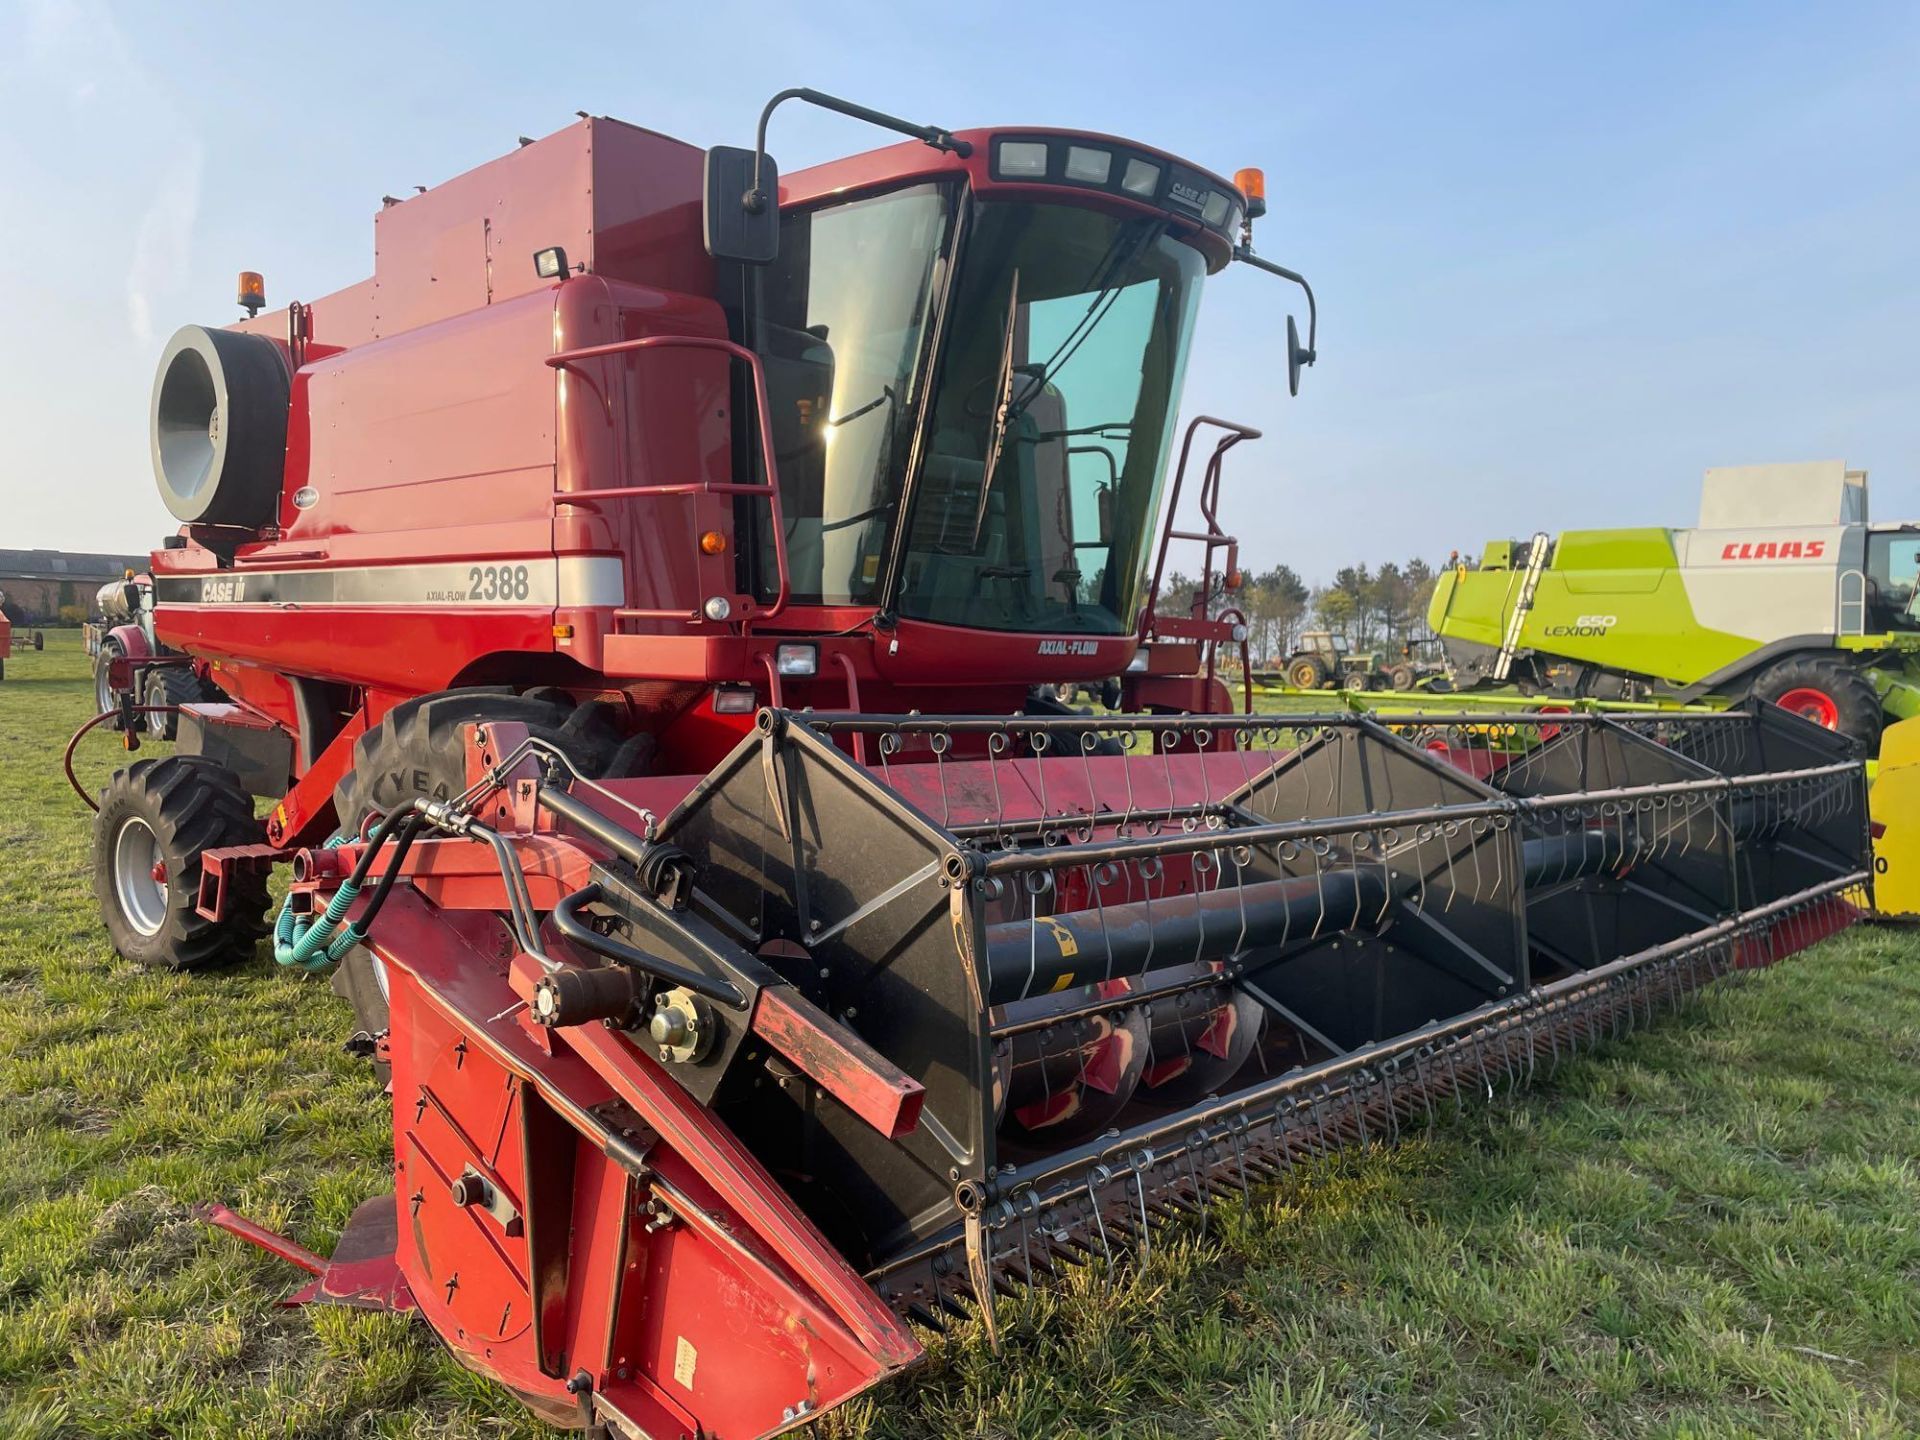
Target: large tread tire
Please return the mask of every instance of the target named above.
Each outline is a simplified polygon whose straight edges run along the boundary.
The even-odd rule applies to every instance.
[[[268,884],[264,872],[249,870],[229,875],[226,919],[214,923],[195,910],[205,850],[263,843],[263,828],[253,815],[253,800],[230,769],[199,756],[172,756],[140,761],[117,773],[108,784],[94,823],[93,889],[115,951],[145,968],[179,971],[211,969],[251,958],[267,930]],[[159,878],[149,870],[141,885],[138,862],[149,855],[165,868]]]
[[[525,724],[531,734],[556,744],[589,777],[645,773],[653,748],[653,737],[643,734],[621,739],[605,707],[591,703],[573,706],[558,691],[517,695],[501,689],[471,688],[422,696],[397,706],[356,742],[353,767],[335,789],[335,807],[341,827],[356,829],[372,810],[386,812],[419,796],[447,800],[467,787],[462,727],[471,723],[508,721]],[[364,945],[348,951],[335,973],[331,986],[353,1006],[356,1030],[374,1038],[389,1029],[388,999],[378,961]],[[387,1067],[376,1061],[376,1072],[385,1084]]]
[[[210,697],[209,687],[188,666],[168,665],[153,668],[147,672],[143,703],[150,706],[173,706],[204,701]],[[149,711],[140,717],[146,730],[157,739],[171,741],[177,738],[179,715],[176,710]]]
[[[1412,666],[1402,664],[1392,666],[1385,672],[1388,684],[1393,691],[1405,693],[1412,690],[1418,677]]]
[[[1289,661],[1286,672],[1289,684],[1295,689],[1310,690],[1324,688],[1329,678],[1327,667],[1318,658],[1311,656],[1301,656]]]
[[[462,727],[471,723],[504,721],[525,724],[531,734],[560,746],[587,775],[599,777],[607,774],[621,743],[602,707],[589,704],[572,708],[546,696],[518,695],[502,689],[470,688],[433,693],[401,703],[356,742],[352,767],[335,788],[335,809],[340,826],[356,828],[371,811],[385,812],[420,797],[445,801],[468,787]]]
[[[1843,659],[1820,656],[1801,656],[1783,660],[1763,671],[1753,684],[1753,696],[1775,703],[1788,701],[1791,708],[1861,743],[1869,755],[1877,752],[1885,719],[1882,703],[1870,680]],[[1803,707],[1797,700],[1815,701]]]

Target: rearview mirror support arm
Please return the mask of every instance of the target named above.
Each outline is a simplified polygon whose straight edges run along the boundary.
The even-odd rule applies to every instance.
[[[1235,247],[1234,259],[1296,284],[1305,292],[1309,310],[1309,330],[1307,346],[1300,356],[1302,362],[1309,365],[1314,363],[1317,347],[1317,305],[1311,287],[1302,275],[1254,254],[1245,244]]]
[[[766,140],[768,125],[774,109],[785,100],[796,99],[915,138],[937,149],[951,152],[964,158],[971,154],[972,146],[941,127],[919,124],[806,87],[796,87],[779,92],[767,104],[760,115],[756,135],[756,158],[752,186],[743,197],[743,206],[750,213],[759,214],[771,200],[762,186],[762,162],[767,153]]]

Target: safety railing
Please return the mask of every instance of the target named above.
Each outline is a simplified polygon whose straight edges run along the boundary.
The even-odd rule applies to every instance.
[[[1143,643],[1155,639],[1197,639],[1207,646],[1205,672],[1210,680],[1215,673],[1217,647],[1223,640],[1230,642],[1238,631],[1245,709],[1253,711],[1250,653],[1244,613],[1230,609],[1211,619],[1161,616],[1159,606],[1169,550],[1175,540],[1202,545],[1203,555],[1199,596],[1203,610],[1213,595],[1216,551],[1226,550],[1226,562],[1220,574],[1223,589],[1238,582],[1238,540],[1224,531],[1217,516],[1225,455],[1243,440],[1260,439],[1261,431],[1238,423],[1204,415],[1193,418],[1187,429],[1166,510],[1151,583],[1141,617],[1139,634]],[[1198,501],[1205,530],[1177,529],[1177,513],[1195,435],[1204,426],[1222,431],[1206,464]]]
[[[584,491],[554,491],[554,502],[591,510],[610,500],[711,496],[744,496],[765,498],[770,515],[778,591],[772,604],[741,620],[743,628],[756,620],[765,622],[783,613],[792,591],[769,405],[763,366],[756,352],[723,338],[680,335],[651,335],[559,352],[544,359],[549,368],[570,369],[585,361],[658,348],[681,348],[720,352],[748,367],[754,393],[758,438],[768,479],[763,483],[697,481],[646,486],[607,487]],[[630,620],[685,620],[701,618],[699,609],[645,609],[624,607],[615,611],[616,618]],[[577,372],[589,386],[593,381],[582,372]]]

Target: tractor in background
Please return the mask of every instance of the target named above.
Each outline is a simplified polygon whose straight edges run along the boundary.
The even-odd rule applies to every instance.
[[[1303,632],[1281,668],[1286,684],[1300,690],[1336,689],[1365,690],[1389,688],[1391,684],[1380,654],[1375,651],[1355,652],[1345,634],[1320,630]]]
[[[187,656],[158,639],[154,627],[154,595],[151,575],[130,572],[121,580],[102,584],[95,597],[96,620],[89,621],[82,632],[86,651],[93,660],[95,713],[114,713],[110,728],[146,733],[163,740],[175,740],[181,704],[224,699],[222,692]]]

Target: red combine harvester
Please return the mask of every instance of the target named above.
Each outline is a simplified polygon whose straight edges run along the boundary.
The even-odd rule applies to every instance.
[[[419,1311],[461,1359],[554,1420],[616,1436],[768,1435],[805,1422],[919,1358],[914,1325],[992,1312],[998,1291],[1144,1239],[1156,1223],[1341,1143],[1389,1134],[1451,1093],[1521,1079],[1730,968],[1769,961],[1845,924],[1867,879],[1864,774],[1842,740],[1783,713],[1398,721],[1237,716],[1213,659],[1245,631],[1204,609],[1217,553],[1221,459],[1253,431],[1201,420],[1188,430],[1219,429],[1200,489],[1205,529],[1180,532],[1161,493],[1201,282],[1237,261],[1299,279],[1250,253],[1258,173],[1228,181],[1134,142],[1053,130],[944,131],[798,90],[768,105],[755,148],[707,151],[603,118],[575,125],[377,214],[374,278],[272,315],[243,276],[244,322],[174,336],[153,394],[155,470],[182,531],[153,556],[154,635],[223,699],[176,704],[180,753],[121,770],[98,801],[96,887],[115,947],[136,962],[184,969],[245,959],[268,932],[266,871],[290,863],[291,893],[270,930],[281,963],[334,973],[392,1096],[396,1190],[365,1202],[326,1261],[213,1206],[208,1216],[314,1271],[306,1297]],[[910,135],[911,142],[780,178],[764,147],[768,115],[795,97]],[[1192,613],[1159,614],[1154,595],[1170,542],[1202,544],[1208,578]],[[1069,712],[1050,687],[1119,680],[1126,714]],[[1291,381],[1314,356],[1288,323]],[[115,687],[155,695],[121,656]]]

